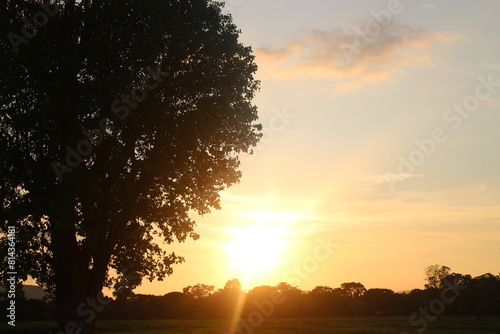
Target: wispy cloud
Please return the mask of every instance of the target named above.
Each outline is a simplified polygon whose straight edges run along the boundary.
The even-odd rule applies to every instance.
[[[271,77],[288,79],[308,77],[317,78],[331,78],[339,80],[348,80],[337,87],[336,91],[346,91],[361,88],[365,83],[386,81],[394,71],[400,67],[412,65],[428,61],[432,48],[439,44],[450,43],[464,37],[450,32],[430,32],[395,23],[382,28],[376,36],[369,37],[359,29],[348,31],[337,29],[331,31],[319,30],[313,30],[304,39],[295,41],[277,48],[261,48],[256,52],[261,71],[261,75]]]

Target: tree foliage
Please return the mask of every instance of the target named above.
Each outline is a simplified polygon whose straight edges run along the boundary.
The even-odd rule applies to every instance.
[[[427,282],[426,288],[432,288],[436,289],[443,288],[444,284],[443,280],[449,275],[451,274],[451,270],[449,267],[436,264],[429,266],[425,268],[425,278]]]
[[[342,283],[340,287],[344,296],[351,297],[359,297],[364,295],[366,291],[366,289],[363,284],[362,284],[358,282],[350,282],[346,283]]]
[[[215,288],[213,285],[209,285],[201,284],[200,283],[193,286],[188,286],[184,288],[183,289],[183,294],[191,297],[195,299],[201,299],[206,298],[213,294],[215,290]]]
[[[182,256],[166,252],[162,245],[197,237],[189,212],[205,214],[220,207],[218,192],[239,181],[240,176],[238,154],[249,151],[260,139],[257,111],[252,101],[259,84],[253,77],[256,67],[251,49],[238,42],[239,32],[229,16],[222,14],[220,4],[204,0],[151,0],[103,1],[83,0],[58,2],[50,8],[56,12],[43,27],[26,25],[43,10],[42,1],[5,1],[0,4],[0,34],[3,39],[0,48],[0,148],[6,157],[0,161],[1,229],[5,233],[7,225],[16,225],[18,235],[18,277],[23,280],[30,276],[47,289],[55,290],[63,322],[79,317],[71,313],[81,300],[100,292],[102,286],[135,287],[145,278],[161,280],[172,273],[172,264],[183,262]],[[118,275],[116,279],[109,275],[109,268]],[[34,27],[29,38],[24,33]],[[12,40],[12,33],[23,39]]]

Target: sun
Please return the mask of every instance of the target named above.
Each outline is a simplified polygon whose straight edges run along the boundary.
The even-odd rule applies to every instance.
[[[226,244],[226,249],[231,262],[231,266],[242,271],[247,276],[252,276],[264,273],[277,266],[283,256],[287,241],[289,221],[282,215],[267,213],[256,213],[246,216],[253,222],[245,226],[229,229],[232,238],[230,242]]]
[[[233,267],[241,269],[247,273],[253,274],[268,270],[274,266],[278,261],[284,246],[284,242],[280,237],[278,233],[275,229],[260,225],[255,226],[250,226],[231,230],[234,237],[233,241],[227,244],[227,250],[231,260]]]

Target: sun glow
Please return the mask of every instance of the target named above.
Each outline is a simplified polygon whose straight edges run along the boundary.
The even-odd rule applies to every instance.
[[[264,273],[277,266],[280,261],[287,246],[287,240],[290,224],[297,220],[296,216],[265,212],[257,212],[259,213],[245,214],[246,218],[252,222],[246,226],[229,229],[229,232],[232,236],[232,240],[226,245],[226,249],[231,262],[231,266],[242,271],[246,277]]]

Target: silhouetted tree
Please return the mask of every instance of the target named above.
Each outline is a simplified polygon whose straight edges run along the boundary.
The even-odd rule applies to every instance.
[[[54,5],[43,4],[38,1],[0,1],[0,100],[0,149],[5,157],[0,161],[1,231],[5,232],[8,225],[17,226],[18,278],[25,279],[30,275],[47,289],[56,289],[59,331],[65,331],[69,327],[81,333],[92,333],[95,323],[87,314],[77,310],[81,303],[100,294],[103,285],[122,284],[136,286],[144,279],[161,279],[172,273],[171,265],[184,261],[180,255],[167,253],[157,240],[169,243],[199,237],[194,231],[195,222],[187,215],[191,210],[204,214],[219,206],[219,192],[240,179],[238,153],[250,151],[260,137],[256,107],[251,103],[259,84],[253,77],[256,67],[251,49],[238,42],[239,32],[228,15],[223,15],[219,4],[206,0],[57,1]],[[43,27],[25,23],[44,13],[48,10],[54,13]],[[110,268],[117,273],[117,280],[107,274]],[[1,266],[4,275],[7,266]]]
[[[292,296],[293,295],[299,295],[303,293],[298,287],[290,285],[289,283],[284,282],[280,282],[276,287],[277,290],[278,288],[278,291],[286,295]]]
[[[331,295],[333,294],[335,290],[333,288],[326,286],[317,286],[312,290],[311,289],[310,294],[315,295]]]
[[[227,281],[223,289],[218,289],[216,293],[209,299],[214,302],[217,307],[210,310],[211,315],[218,318],[231,318],[235,316],[236,308],[239,300],[243,300],[244,293],[241,289],[241,284],[237,278]]]
[[[282,296],[277,295],[277,289],[278,288],[266,285],[261,286],[255,287],[246,294],[245,301],[245,305],[244,309],[242,313],[242,318],[247,318],[251,313],[255,311],[262,312],[262,306],[259,307],[258,305],[265,305],[266,313],[266,317],[276,317],[276,305],[273,301]],[[268,311],[271,314],[267,314]]]
[[[358,282],[349,282],[347,283],[342,283],[340,287],[342,291],[344,296],[355,298],[362,296],[363,296],[366,291],[366,289],[363,284],[362,284]]]
[[[277,306],[276,309],[278,317],[294,317],[302,315],[305,307],[304,300],[305,295],[303,291],[297,287],[285,282],[280,282],[276,287],[276,291],[281,294],[284,301],[282,304]]]
[[[248,293],[249,296],[252,296],[259,299],[265,298],[269,298],[269,296],[272,292],[276,290],[276,287],[274,287],[267,285],[264,285],[255,287],[251,290]]]
[[[157,303],[157,307],[160,311],[159,312],[161,318],[176,318],[174,319],[187,318],[190,314],[191,310],[189,310],[189,297],[179,292],[172,292],[160,297],[159,296]]]
[[[226,283],[224,287],[224,292],[227,293],[240,293],[242,288],[239,280],[235,278],[236,279],[228,280]]]
[[[340,289],[336,289],[326,286],[317,286],[308,293],[309,308],[310,312],[307,316],[320,317],[324,317],[342,314],[342,311],[345,311],[345,307],[342,305],[343,299]]]
[[[448,284],[463,285],[468,286],[470,283],[472,279],[471,275],[466,274],[466,275],[461,274],[457,273],[451,273],[444,278],[442,282],[443,283],[447,282]]]
[[[370,314],[375,315],[385,315],[393,311],[392,307],[395,301],[395,291],[388,289],[383,289],[375,288],[373,289],[369,289],[364,293],[363,298],[367,303],[367,308]]]
[[[209,285],[201,284],[200,283],[193,286],[190,286],[183,288],[183,293],[186,295],[191,297],[195,299],[199,299],[206,298],[210,296],[214,293],[215,288],[213,285]]]
[[[500,277],[489,273],[473,278],[470,282],[469,285],[465,291],[464,296],[467,300],[469,305],[473,305],[473,308],[470,313],[477,315],[485,315],[500,314]]]
[[[424,285],[426,289],[439,289],[443,287],[443,280],[451,273],[451,269],[445,266],[441,266],[437,264],[428,266],[425,270],[425,278],[428,283]]]

